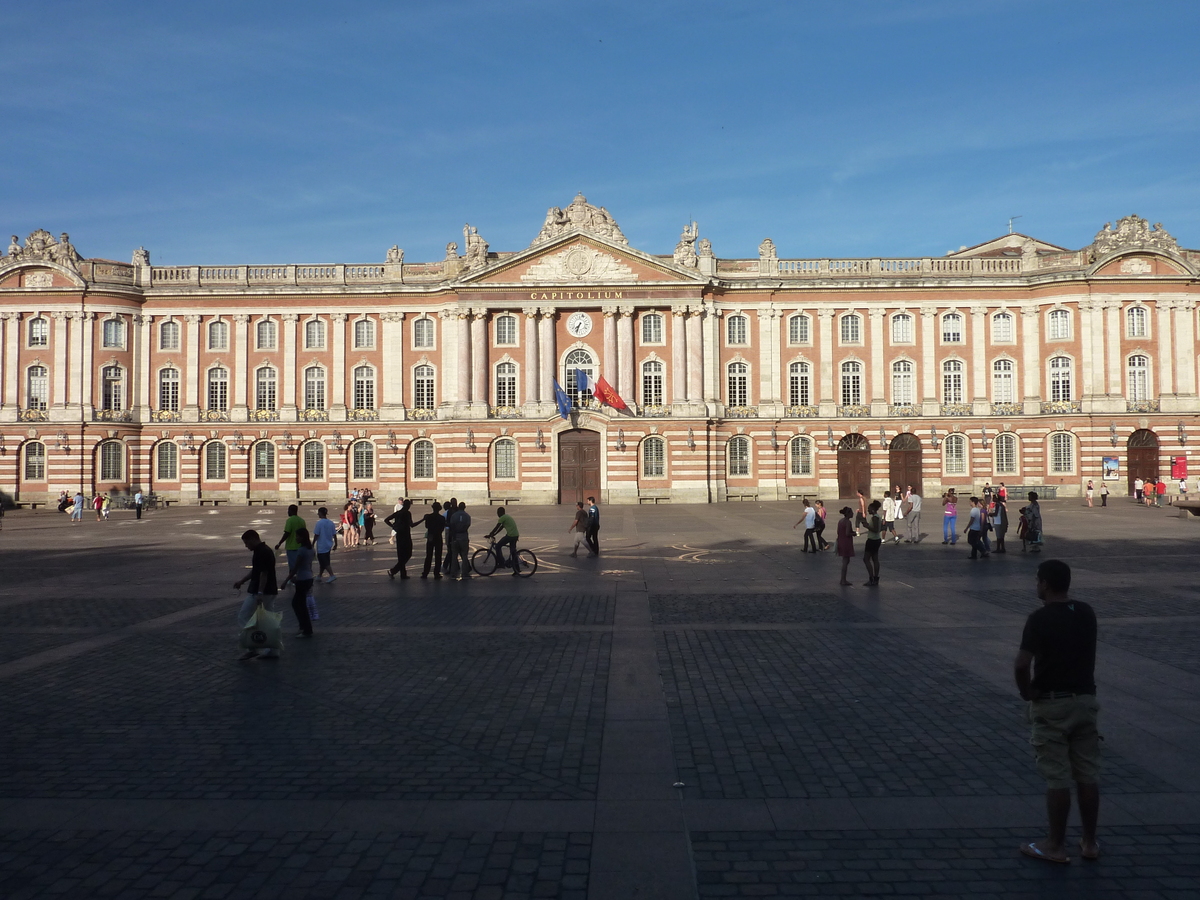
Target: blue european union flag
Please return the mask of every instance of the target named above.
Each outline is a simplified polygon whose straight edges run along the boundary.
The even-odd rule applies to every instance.
[[[555,400],[560,416],[564,419],[568,419],[571,406],[571,400],[555,378],[554,383]]]

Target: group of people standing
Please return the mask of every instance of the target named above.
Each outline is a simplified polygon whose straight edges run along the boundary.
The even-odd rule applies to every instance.
[[[420,578],[428,578],[432,572],[434,579],[439,580],[445,575],[456,580],[470,577],[469,536],[472,520],[464,502],[452,497],[443,504],[435,501],[427,514],[419,520],[413,519],[411,499],[400,498],[393,513],[383,520],[394,531],[389,541],[395,545],[398,563],[387,571],[392,580],[398,575],[403,581],[409,578],[406,567],[413,554],[412,529],[424,527],[426,540],[424,566]]]

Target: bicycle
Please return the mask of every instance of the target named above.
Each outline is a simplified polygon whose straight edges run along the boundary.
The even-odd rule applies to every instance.
[[[497,548],[496,540],[492,537],[488,547],[476,549],[471,558],[472,569],[480,576],[491,576],[500,565],[511,570],[511,563],[500,558],[502,551]],[[521,548],[517,552],[521,567],[519,576],[525,578],[532,576],[537,570],[538,564],[536,555],[529,549]]]

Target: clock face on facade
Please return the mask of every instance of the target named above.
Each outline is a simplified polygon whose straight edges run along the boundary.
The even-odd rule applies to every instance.
[[[570,315],[567,321],[567,329],[570,334],[575,337],[580,338],[588,335],[592,329],[592,320],[588,314],[581,312],[575,312]]]

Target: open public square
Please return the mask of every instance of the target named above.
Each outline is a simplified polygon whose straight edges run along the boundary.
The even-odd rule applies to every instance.
[[[239,535],[253,527],[272,545],[283,531],[284,508],[173,508],[77,525],[49,510],[9,512],[0,533],[0,667],[4,765],[0,769],[0,895],[5,897],[240,898],[656,898],[810,896],[1185,898],[1200,892],[1200,650],[1200,593],[1194,576],[1200,521],[1116,498],[1107,508],[1086,509],[1079,500],[1045,501],[1046,551],[969,560],[966,542],[943,547],[934,515],[921,545],[884,545],[880,586],[865,588],[860,542],[844,589],[834,554],[801,555],[797,503],[605,507],[600,558],[572,558],[567,507],[513,507],[523,541],[541,560],[534,577],[389,581],[394,554],[386,543],[333,553],[337,582],[315,585],[319,616],[312,641],[286,639],[280,659],[238,662],[235,582],[250,564]],[[1072,595],[1093,605],[1099,620],[1098,685],[1104,739],[1099,861],[1056,866],[1019,856],[1017,844],[1043,836],[1046,811],[1011,670],[1025,616],[1037,607],[1033,572],[1043,558],[1065,559],[1075,571]],[[477,508],[472,545],[478,546],[495,513]],[[296,630],[283,594],[285,636]],[[1068,846],[1080,833],[1073,813]]]

